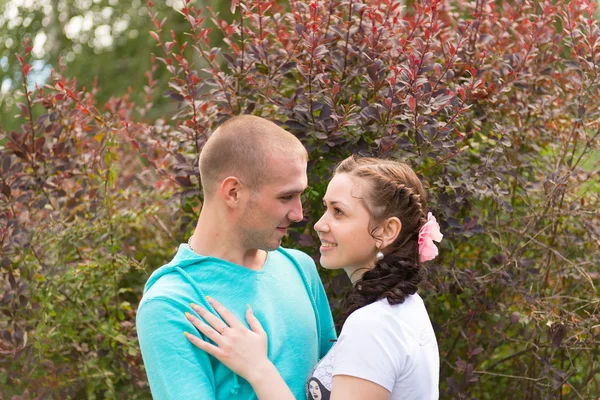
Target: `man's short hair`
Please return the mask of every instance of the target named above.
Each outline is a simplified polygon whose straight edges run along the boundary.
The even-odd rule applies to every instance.
[[[269,162],[273,156],[284,156],[288,158],[300,158],[307,162],[308,158],[307,151],[299,140],[292,134],[270,121],[256,116],[246,115],[241,115],[229,119],[213,132],[203,147],[199,159],[199,166],[204,196],[206,198],[212,195],[223,180],[229,176],[235,176],[244,184],[255,190],[259,189],[262,185],[268,181],[270,169]]]

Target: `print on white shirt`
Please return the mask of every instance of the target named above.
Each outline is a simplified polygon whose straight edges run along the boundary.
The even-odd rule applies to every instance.
[[[333,369],[335,358],[335,351],[336,347],[335,343],[326,355],[313,369],[309,375],[309,379],[306,385],[306,400],[330,400],[333,374]]]

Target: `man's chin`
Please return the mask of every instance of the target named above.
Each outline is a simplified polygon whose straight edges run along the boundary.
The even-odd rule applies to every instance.
[[[281,240],[278,240],[280,241],[270,243],[265,245],[261,247],[262,250],[267,251],[274,251],[278,249],[281,245]]]

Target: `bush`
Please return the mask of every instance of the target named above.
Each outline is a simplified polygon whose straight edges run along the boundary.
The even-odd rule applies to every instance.
[[[600,391],[597,287],[600,237],[598,151],[600,133],[599,30],[590,1],[506,2],[420,1],[404,9],[398,1],[384,0],[376,2],[340,1],[302,3],[294,0],[284,7],[273,2],[232,2],[235,18],[227,22],[209,9],[201,11],[189,3],[180,11],[189,24],[188,40],[178,42],[150,6],[158,52],[147,74],[146,104],[136,105],[125,95],[98,106],[93,91],[78,91],[75,81],[58,74],[44,90],[23,93],[22,130],[3,134],[2,161],[2,308],[0,382],[6,396],[107,397],[148,397],[148,392],[134,331],[135,309],[148,274],[171,257],[176,245],[190,235],[202,202],[197,160],[206,137],[226,118],[246,112],[273,120],[295,133],[310,151],[309,190],[305,197],[306,218],[290,235],[287,245],[316,254],[313,224],[322,211],[321,198],[335,163],[352,153],[404,159],[416,169],[430,190],[430,208],[441,222],[445,237],[440,257],[430,264],[428,282],[422,290],[437,334],[442,360],[440,397],[493,399],[503,392],[509,398],[589,398]],[[147,120],[156,85],[153,76],[158,67],[171,73],[167,95],[179,105],[171,120]],[[320,270],[333,307],[336,311],[348,281],[343,276]],[[210,48],[206,17],[212,21],[224,36],[221,48]],[[34,118],[34,103],[45,109]],[[21,63],[27,76],[27,50]]]

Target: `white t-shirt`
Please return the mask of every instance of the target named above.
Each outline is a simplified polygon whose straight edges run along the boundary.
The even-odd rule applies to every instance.
[[[345,322],[338,340],[323,359],[319,362],[310,374],[306,387],[307,400],[329,400],[334,375],[347,375],[371,381],[390,391],[390,400],[420,400],[439,399],[439,353],[436,338],[425,306],[418,293],[407,297],[402,304],[390,305],[386,299],[381,300],[363,307],[352,313]]]

